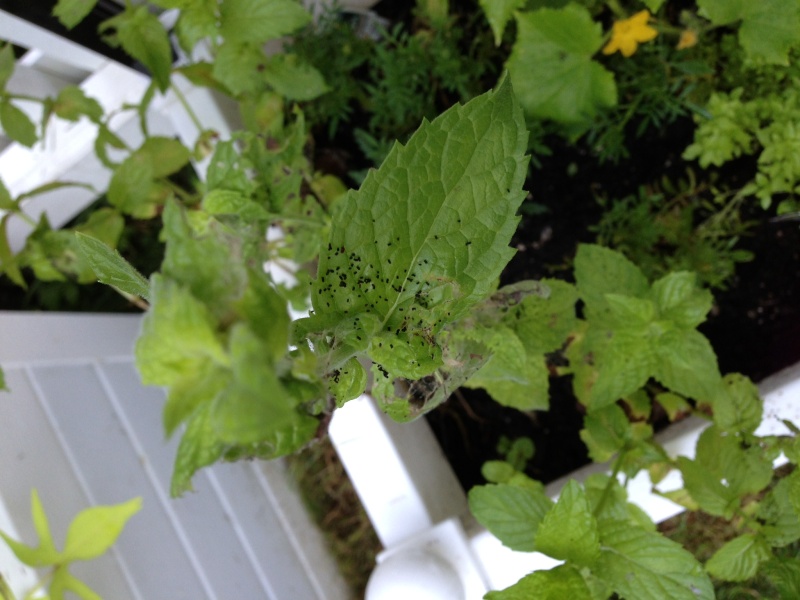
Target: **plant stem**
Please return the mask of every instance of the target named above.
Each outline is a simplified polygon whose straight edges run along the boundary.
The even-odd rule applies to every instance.
[[[604,489],[601,497],[592,514],[597,518],[600,514],[609,495],[610,495],[613,484],[617,481],[617,476],[621,468],[622,459],[627,451],[627,447],[623,448],[616,460],[610,477]]]
[[[196,113],[192,108],[184,94],[177,85],[171,83],[171,87],[178,100],[183,107],[198,130],[198,132],[203,132],[204,128]]]

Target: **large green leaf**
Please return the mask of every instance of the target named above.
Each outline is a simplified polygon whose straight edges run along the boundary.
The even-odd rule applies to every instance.
[[[306,25],[311,20],[311,15],[297,2],[293,0],[223,0],[220,9],[221,20],[220,25],[220,32],[227,42],[247,42],[260,43],[289,34]]]
[[[605,520],[600,522],[601,554],[592,570],[594,575],[606,582],[625,600],[714,600],[714,591],[711,582],[702,567],[692,555],[678,544],[657,533],[644,530],[634,526],[629,521]]]
[[[455,106],[430,123],[424,123],[405,146],[396,144],[379,170],[370,172],[360,190],[350,192],[336,203],[329,237],[320,255],[317,278],[312,285],[312,302],[317,315],[329,321],[351,321],[354,315],[371,314],[385,333],[411,348],[419,360],[429,360],[438,353],[435,336],[444,326],[462,316],[492,291],[495,281],[514,251],[507,245],[519,219],[514,215],[525,193],[520,189],[525,179],[527,130],[507,81],[495,91],[483,95],[463,106]],[[416,363],[407,363],[409,373],[416,370]]]
[[[477,520],[501,541],[505,545],[513,550],[531,552],[536,549],[536,539],[537,531],[545,515],[554,503],[541,491],[508,484],[491,484],[472,488],[469,493],[469,502],[470,510]]]
[[[725,25],[740,21],[739,39],[742,46],[751,58],[760,59],[769,63],[788,65],[789,50],[800,43],[800,0],[762,0],[758,2],[747,0],[698,0],[698,5],[714,24]]]
[[[111,29],[116,30],[116,36],[111,41],[117,41],[128,54],[146,66],[150,71],[160,90],[164,93],[169,87],[172,62],[172,53],[167,32],[156,16],[150,13],[147,6],[135,6],[129,5],[124,12],[104,22],[100,26],[101,33]]]
[[[583,489],[572,479],[563,489],[554,507],[549,510],[540,524],[536,537],[536,546],[537,550],[557,559],[568,561],[580,566],[591,567],[600,555],[600,542],[597,524]]]
[[[551,119],[564,124],[578,126],[585,125],[602,109],[614,106],[618,100],[613,75],[591,59],[603,43],[601,25],[594,21],[586,8],[572,3],[559,10],[545,9],[517,14],[518,34],[507,67],[527,116],[539,119]]]

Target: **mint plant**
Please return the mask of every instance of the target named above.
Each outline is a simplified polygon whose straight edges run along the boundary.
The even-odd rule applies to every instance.
[[[82,581],[70,573],[69,568],[73,562],[91,560],[104,554],[115,542],[129,519],[141,509],[141,499],[137,498],[118,505],[94,507],[81,511],[70,524],[63,551],[57,550],[50,529],[48,520],[37,492],[33,490],[31,494],[31,509],[34,527],[39,537],[39,544],[34,547],[15,540],[0,530],[0,536],[22,563],[30,567],[50,569],[37,588],[28,592],[25,598],[30,598],[41,589],[46,589],[50,600],[63,600],[67,591],[85,600],[100,600],[100,596]],[[15,600],[13,595],[0,577],[0,595],[5,600]]]

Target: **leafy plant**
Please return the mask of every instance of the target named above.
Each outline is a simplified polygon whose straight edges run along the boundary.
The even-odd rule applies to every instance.
[[[696,273],[700,282],[712,288],[725,289],[727,281],[733,276],[737,263],[750,261],[754,257],[750,252],[737,248],[738,241],[748,233],[752,223],[743,222],[740,211],[741,195],[728,200],[723,194],[715,194],[704,184],[699,184],[690,170],[687,178],[674,183],[665,178],[656,186],[641,187],[637,194],[618,200],[598,199],[605,210],[600,221],[593,229],[597,234],[597,244],[617,249],[642,269],[649,280],[666,275],[669,271],[690,271]]]
[[[778,212],[788,212],[797,208],[797,202],[795,196],[800,189],[800,169],[797,164],[795,151],[798,144],[797,132],[800,121],[800,94],[796,87],[796,82],[792,82],[792,86],[780,93],[762,96],[749,101],[742,100],[744,90],[740,87],[728,94],[719,93],[712,96],[707,107],[711,118],[701,120],[695,134],[695,141],[685,150],[684,157],[688,159],[697,159],[703,168],[713,165],[718,167],[743,155],[758,154],[758,170],[754,178],[743,186],[741,194],[757,196],[763,208],[768,208],[776,197],[782,200],[778,207]]]
[[[83,582],[70,573],[69,568],[74,562],[91,560],[104,554],[115,542],[130,518],[141,509],[141,499],[134,499],[119,505],[93,507],[80,512],[70,524],[63,551],[56,549],[45,512],[37,492],[33,490],[31,494],[31,508],[33,523],[39,539],[38,546],[29,546],[15,540],[0,530],[0,535],[15,555],[23,564],[36,568],[49,568],[49,571],[38,587],[27,594],[27,599],[41,588],[46,588],[51,600],[62,600],[67,590],[85,600],[100,600],[100,596],[92,590]],[[0,578],[0,594],[4,599],[13,600],[13,596]]]
[[[780,549],[800,538],[800,512],[791,500],[797,477],[797,470],[772,488],[772,460],[783,450],[796,459],[796,438],[756,437],[753,433],[761,421],[761,401],[754,385],[741,375],[726,376],[725,385],[713,399],[714,423],[699,438],[695,459],[671,459],[651,440],[639,439],[618,405],[611,405],[619,417],[608,419],[595,430],[604,436],[607,456],[593,456],[597,461],[613,457],[613,476],[593,475],[582,485],[570,480],[554,504],[543,492],[543,487],[517,472],[502,482],[473,488],[469,495],[470,506],[477,519],[513,550],[542,552],[565,563],[553,570],[534,572],[506,590],[486,594],[488,599],[510,599],[523,597],[556,598],[568,593],[570,598],[608,598],[615,592],[620,598],[715,598],[710,575],[717,580],[739,582],[753,578],[758,572],[774,577],[776,585],[790,589],[800,567],[796,559],[783,559]],[[655,484],[671,469],[680,469],[685,487],[667,496],[691,509],[722,516],[736,524],[738,535],[719,548],[703,565],[679,545],[655,533],[652,521],[637,507],[627,502],[625,491],[615,477],[619,471],[627,472],[634,455],[637,469],[648,466]],[[592,436],[592,419],[607,409],[593,413],[589,410],[585,432]],[[642,453],[643,442],[651,449]]]

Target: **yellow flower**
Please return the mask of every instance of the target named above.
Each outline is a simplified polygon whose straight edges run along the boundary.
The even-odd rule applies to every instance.
[[[624,57],[630,57],[636,52],[638,44],[652,40],[657,36],[658,32],[647,24],[650,17],[649,10],[642,10],[631,17],[614,23],[612,28],[611,39],[607,45],[602,50],[604,54],[608,55],[620,50]]]
[[[690,29],[686,29],[681,33],[676,49],[679,50],[690,48],[696,45],[698,41],[698,33]]]

